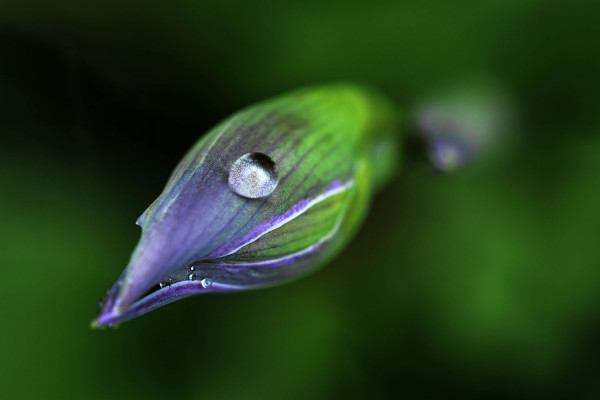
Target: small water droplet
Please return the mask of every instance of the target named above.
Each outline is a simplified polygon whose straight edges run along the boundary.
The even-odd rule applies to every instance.
[[[166,283],[164,282],[160,282],[159,285],[160,288],[162,288],[166,286]]]
[[[208,288],[212,285],[212,281],[210,279],[206,278],[205,278],[201,280],[201,283],[204,288]]]
[[[174,281],[172,277],[170,277],[169,279],[168,277],[167,283],[169,286],[173,284]]]
[[[278,175],[274,161],[268,156],[262,153],[253,153],[245,154],[236,160],[231,167],[228,180],[229,186],[234,192],[241,196],[249,198],[259,198],[266,197],[274,191],[278,183]]]
[[[189,275],[188,278],[191,281],[195,281],[196,279],[196,275],[193,273]]]
[[[193,265],[189,267],[190,271],[194,271],[195,269],[195,265],[194,267]]]

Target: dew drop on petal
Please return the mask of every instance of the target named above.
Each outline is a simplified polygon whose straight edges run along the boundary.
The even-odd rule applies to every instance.
[[[212,285],[212,281],[210,279],[206,278],[205,278],[201,280],[201,283],[204,288],[208,288]]]
[[[278,175],[274,161],[268,156],[262,153],[253,152],[245,154],[236,160],[230,168],[228,181],[230,189],[241,196],[248,198],[259,198],[266,197],[274,191],[278,183]]]
[[[196,275],[193,273],[189,275],[188,278],[191,281],[195,281],[196,279]]]

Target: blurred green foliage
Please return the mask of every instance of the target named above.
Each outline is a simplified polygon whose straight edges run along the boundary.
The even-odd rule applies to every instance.
[[[436,397],[529,398],[594,398],[600,395],[600,276],[599,153],[600,31],[598,5],[591,1],[345,1],[261,2],[211,1],[65,1],[50,3],[32,0],[0,4],[0,260],[3,270],[0,381],[4,398],[152,398],[262,399]],[[302,85],[333,80],[356,80],[376,85],[409,111],[423,95],[447,84],[476,75],[491,76],[510,92],[520,120],[512,145],[492,160],[451,176],[434,175],[420,165],[407,165],[396,181],[377,198],[365,227],[344,254],[323,270],[291,284],[256,292],[196,297],[159,309],[114,331],[92,331],[87,327],[97,308],[97,301],[124,267],[140,233],[133,222],[160,191],[175,163],[200,134],[240,107]]]

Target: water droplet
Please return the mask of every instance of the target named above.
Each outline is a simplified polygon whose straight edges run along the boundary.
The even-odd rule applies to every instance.
[[[208,288],[212,285],[212,281],[210,279],[206,278],[205,278],[201,280],[201,283],[204,288]]]
[[[189,275],[188,278],[191,281],[195,281],[196,279],[196,275],[193,273]]]
[[[236,160],[231,167],[228,180],[229,186],[234,192],[241,196],[249,198],[259,198],[266,197],[274,191],[278,183],[278,176],[275,163],[270,157],[262,153],[247,153]]]
[[[174,281],[172,277],[170,277],[169,279],[168,277],[167,284],[168,286],[169,284],[169,286],[173,284]]]
[[[195,269],[195,265],[194,267],[193,265],[189,267],[190,271],[194,271]]]

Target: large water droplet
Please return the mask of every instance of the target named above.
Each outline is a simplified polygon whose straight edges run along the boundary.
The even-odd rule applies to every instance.
[[[189,275],[188,278],[191,281],[195,281],[196,279],[196,275],[193,273]]]
[[[257,198],[266,197],[274,191],[278,183],[278,175],[274,161],[268,156],[262,153],[247,153],[236,160],[230,169],[228,182],[230,187],[233,191],[241,196],[249,198]]]
[[[212,285],[212,281],[210,279],[206,278],[205,278],[201,280],[201,283],[204,288],[208,288]]]

